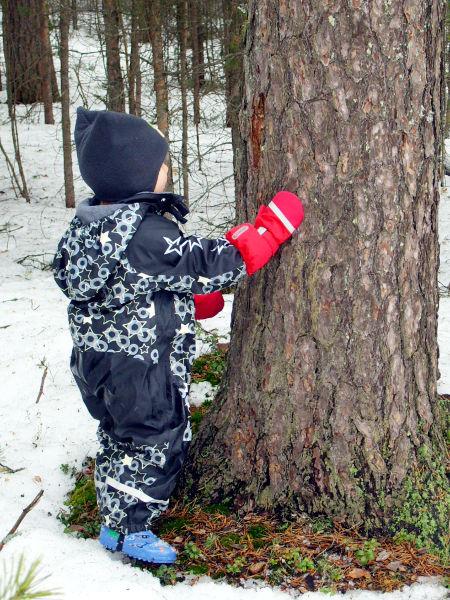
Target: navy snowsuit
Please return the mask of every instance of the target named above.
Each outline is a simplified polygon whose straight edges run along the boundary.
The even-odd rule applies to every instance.
[[[224,238],[210,239],[183,234],[176,223],[161,215],[149,201],[98,206],[93,198],[81,203],[67,231],[60,241],[54,260],[54,274],[57,283],[69,298],[68,317],[74,346],[71,357],[71,370],[90,414],[99,421],[97,435],[101,446],[96,457],[95,482],[98,502],[103,523],[124,534],[149,529],[150,524],[167,507],[191,439],[189,415],[189,392],[191,367],[195,356],[194,294],[202,294],[225,288],[239,281],[247,273],[240,252]]]

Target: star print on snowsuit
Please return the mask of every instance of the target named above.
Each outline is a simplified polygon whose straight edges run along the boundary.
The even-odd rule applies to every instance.
[[[73,343],[71,370],[89,412],[99,422],[97,433],[100,446],[96,459],[95,484],[102,521],[110,527],[125,534],[145,530],[167,507],[191,439],[189,412],[189,391],[192,364],[195,356],[194,294],[204,294],[229,287],[247,274],[241,253],[224,238],[212,239],[183,235],[176,223],[155,212],[148,203],[117,204],[102,208],[101,216],[88,220],[82,210],[93,203],[88,200],[82,203],[58,246],[53,265],[55,280],[69,299],[68,316]]]

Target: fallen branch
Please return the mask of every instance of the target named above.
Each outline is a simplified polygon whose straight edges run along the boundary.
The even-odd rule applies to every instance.
[[[44,370],[41,381],[39,392],[35,403],[38,403],[40,399],[43,394],[43,390],[45,381],[48,371],[48,366],[46,365],[44,369]]]
[[[0,469],[4,469],[8,474],[16,473],[22,470],[24,470],[24,468],[13,469],[7,465],[4,464],[0,462]]]
[[[14,525],[6,535],[0,543],[0,552],[6,544],[7,539],[15,533],[25,517],[34,507],[39,501],[45,491],[42,488],[39,492],[29,505],[24,509]]]

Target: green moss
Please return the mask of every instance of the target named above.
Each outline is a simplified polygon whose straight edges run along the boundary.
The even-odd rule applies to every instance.
[[[448,531],[448,515],[450,511],[450,488],[443,463],[443,461],[429,459],[432,450],[427,449],[426,451],[418,452],[423,464],[414,468],[410,476],[405,479],[403,486],[403,493],[394,512],[391,532],[397,541],[408,541],[413,543],[417,546],[437,555],[447,564],[450,554]]]
[[[213,352],[202,355],[195,360],[192,367],[192,381],[195,382],[207,381],[216,386],[220,384],[226,365],[226,350],[217,347]]]
[[[204,511],[208,513],[216,513],[224,515],[230,515],[232,511],[231,510],[228,504],[224,502],[220,503],[214,504],[204,507]]]
[[[92,475],[86,475],[81,472],[76,481],[74,489],[68,495],[67,500],[63,503],[67,508],[60,511],[57,517],[66,527],[66,532],[75,532],[80,536],[85,538],[98,536],[100,529],[100,519],[96,499],[96,494],[94,481]]]
[[[260,540],[266,537],[268,533],[267,527],[263,524],[257,524],[249,527],[247,531],[250,536],[253,540]]]
[[[240,545],[241,543],[241,536],[238,534],[233,532],[229,532],[219,537],[219,541],[221,545],[225,548],[229,548],[236,545]]]
[[[186,526],[189,522],[187,518],[177,517],[168,517],[159,524],[158,529],[158,534],[163,534],[173,532],[178,532],[183,531]]]

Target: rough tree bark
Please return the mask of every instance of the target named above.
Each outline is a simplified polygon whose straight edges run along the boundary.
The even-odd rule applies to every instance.
[[[117,0],[102,0],[104,24],[105,28],[105,42],[107,66],[107,109],[119,112],[125,112],[125,98],[124,85],[120,62],[120,36],[119,32],[120,18],[119,8],[117,4]]]
[[[443,3],[439,0],[353,0],[333,2],[250,0],[246,46],[244,94],[240,117],[242,139],[239,162],[238,221],[254,220],[259,204],[268,202],[279,189],[291,190],[305,199],[306,217],[302,228],[263,271],[242,284],[235,298],[226,382],[194,441],[183,482],[188,493],[215,501],[230,498],[244,511],[261,508],[326,515],[350,525],[364,524],[367,529],[386,528],[404,495],[405,483],[420,458],[442,444],[437,395],[437,219],[443,74]]]

